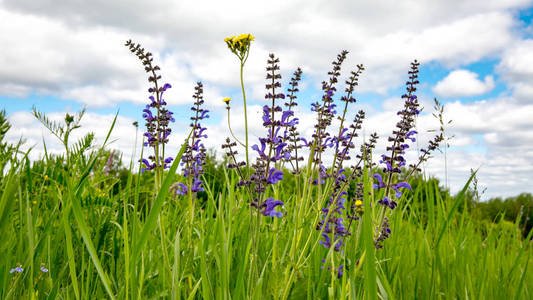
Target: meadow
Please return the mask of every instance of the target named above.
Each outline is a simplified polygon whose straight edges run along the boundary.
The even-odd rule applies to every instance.
[[[22,145],[3,141],[10,127],[6,114],[0,114],[0,254],[0,299],[420,299],[533,299],[531,231],[524,231],[522,216],[510,221],[503,215],[488,220],[478,217],[474,203],[476,172],[466,179],[463,190],[452,196],[436,179],[424,177],[421,167],[445,141],[444,127],[436,131],[433,139],[419,151],[416,161],[407,162],[405,153],[417,139],[416,119],[421,109],[416,95],[419,63],[414,60],[407,72],[406,94],[400,96],[405,106],[397,113],[396,127],[389,137],[368,136],[358,145],[366,114],[347,115],[349,105],[354,105],[358,79],[365,67],[357,65],[344,84],[339,83],[342,64],[348,52],[343,50],[333,62],[327,78],[322,84],[323,96],[310,107],[316,115],[314,134],[308,137],[300,136],[294,108],[298,103],[298,85],[303,71],[296,69],[286,88],[282,88],[278,59],[273,53],[267,58],[266,104],[263,109],[264,138],[249,141],[247,126],[244,138],[235,136],[228,123],[228,138],[218,151],[224,151],[224,160],[218,160],[202,145],[209,133],[201,122],[210,115],[204,106],[202,82],[196,85],[192,103],[190,131],[178,154],[165,152],[174,119],[164,100],[164,92],[173,86],[164,82],[151,53],[129,40],[125,45],[140,61],[140,72],[144,67],[151,85],[141,125],[143,152],[125,167],[119,153],[109,148],[107,139],[97,146],[91,133],[76,141],[69,140],[71,133],[79,128],[85,111],[66,116],[63,122],[52,121],[35,107],[33,114],[65,147],[62,155],[45,154],[40,160],[29,161],[30,150],[21,151]],[[225,43],[240,64],[242,99],[223,99],[229,116],[235,106],[244,105],[244,120],[248,124],[244,67],[254,38],[250,33],[226,38]],[[387,153],[374,153],[377,139],[387,140]],[[443,108],[437,105],[436,117],[442,117]],[[107,136],[114,130],[112,123]]]

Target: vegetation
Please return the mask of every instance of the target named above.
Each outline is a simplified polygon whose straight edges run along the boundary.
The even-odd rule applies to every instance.
[[[190,134],[174,157],[168,157],[165,148],[173,119],[162,96],[170,84],[160,84],[161,77],[150,53],[128,40],[126,45],[141,61],[153,86],[149,89],[150,102],[143,111],[146,122],[140,165],[123,166],[120,153],[107,147],[106,143],[114,126],[113,122],[103,144],[96,147],[91,133],[72,144],[70,132],[79,128],[84,111],[74,116],[66,115],[63,123],[53,122],[34,108],[34,115],[65,147],[64,155],[46,155],[40,160],[30,162],[27,152],[2,140],[10,127],[4,113],[0,114],[0,233],[0,299],[7,299],[326,299],[443,299],[454,298],[489,299],[531,299],[533,295],[533,273],[529,264],[533,259],[531,221],[531,195],[525,194],[511,199],[480,202],[474,172],[457,195],[452,196],[433,178],[424,178],[418,168],[445,139],[441,130],[412,164],[407,165],[404,154],[416,137],[415,120],[420,111],[415,93],[418,82],[418,62],[412,62],[398,123],[388,140],[387,154],[373,154],[378,135],[372,133],[356,151],[356,138],[365,116],[361,110],[349,123],[348,106],[355,102],[354,92],[364,68],[361,64],[352,72],[338,108],[334,98],[341,66],[348,52],[344,50],[333,63],[328,80],[323,82],[324,96],[312,105],[317,123],[312,137],[300,137],[297,130],[298,120],[294,114],[301,70],[295,70],[286,93],[281,91],[278,59],[272,53],[267,60],[267,97],[263,118],[266,135],[248,149],[248,136],[244,143],[228,138],[223,146],[226,155],[223,161],[217,161],[213,152],[207,152],[201,141],[208,137],[201,121],[209,116],[203,107],[203,85],[198,83],[195,90]],[[246,34],[225,39],[226,44],[241,60],[241,81],[244,99],[243,67],[254,37]],[[241,162],[239,152],[244,146],[247,162]],[[231,99],[225,98],[229,116]],[[377,166],[372,157],[382,157]]]

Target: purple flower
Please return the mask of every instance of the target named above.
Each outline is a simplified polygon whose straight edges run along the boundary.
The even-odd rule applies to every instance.
[[[270,184],[275,184],[283,179],[283,172],[274,168],[271,168],[269,172],[269,175],[267,179],[267,183]]]
[[[272,124],[272,122],[270,118],[270,110],[268,106],[266,105],[264,106],[263,107],[263,117],[262,115],[263,122],[263,126],[268,126]]]
[[[328,234],[324,232],[322,235],[323,238],[324,239],[319,241],[319,244],[323,245],[326,248],[330,248],[331,246],[331,240]]]
[[[11,269],[9,273],[11,274],[16,272],[18,273],[22,273],[23,271],[23,269],[21,265],[19,265],[19,266],[13,269]]]
[[[416,133],[419,133],[415,130],[411,130],[413,131],[409,131],[406,135],[406,138],[412,140],[410,141],[415,142],[416,140],[417,139],[411,136],[418,134]]]
[[[176,193],[182,195],[189,191],[193,192],[204,191],[200,184],[204,183],[199,179],[203,172],[203,166],[205,162],[206,152],[202,139],[209,137],[204,133],[207,129],[200,124],[200,121],[209,117],[208,113],[209,111],[202,108],[203,101],[203,86],[201,82],[198,82],[195,88],[195,93],[193,97],[195,100],[191,109],[195,114],[189,119],[192,121],[190,125],[193,129],[193,133],[186,148],[184,155],[182,157],[180,165],[183,166],[183,175],[185,178],[192,177],[192,183],[189,179],[191,186],[187,187],[182,183],[178,183],[173,186],[180,187],[180,190],[176,189]]]
[[[391,172],[393,168],[390,162],[390,158],[383,154],[382,153],[382,158],[379,162],[386,165],[386,172]]]
[[[151,164],[150,164],[148,160],[143,158],[144,159],[138,161],[144,163],[146,167],[145,168],[141,168],[141,173],[144,173],[145,171],[154,169],[156,167],[155,163]]]
[[[278,211],[274,210],[275,207],[280,205],[284,205],[283,201],[275,200],[271,197],[270,197],[263,202],[260,207],[264,209],[261,212],[264,216],[277,217],[279,218],[282,217],[282,213]]]
[[[337,277],[340,279],[343,275],[343,270],[344,266],[345,265],[341,264],[338,269]]]
[[[173,185],[172,188],[175,189],[175,194],[180,195],[186,195],[188,190],[187,186],[185,184],[181,183],[177,183]]]
[[[292,120],[288,121],[287,120],[288,118],[293,116],[294,114],[294,112],[290,110],[288,110],[283,112],[281,120],[281,125],[284,126],[292,127],[298,124],[299,119],[297,118],[293,118]]]
[[[193,192],[204,191],[204,188],[200,185],[204,182],[198,179],[195,179],[191,188],[192,193]]]
[[[43,266],[42,265],[40,269],[43,273],[47,273],[48,271],[48,269]]]
[[[259,140],[261,145],[261,149],[259,149],[258,145],[253,145],[251,148],[256,151],[257,151],[261,158],[264,159],[266,158],[265,150],[266,148],[266,140],[264,138],[260,138]]]
[[[393,200],[389,199],[386,195],[384,198],[378,201],[378,203],[383,204],[381,205],[387,206],[392,209],[394,209],[397,205],[397,203]]]
[[[375,184],[373,185],[374,189],[382,188],[386,186],[385,185],[383,182],[382,178],[380,174],[374,174],[373,177],[378,180],[378,184]]]
[[[162,88],[162,91],[166,91],[167,89],[172,87],[171,84],[167,83],[166,82]]]
[[[281,142],[283,143],[279,143],[276,148],[275,155],[271,160],[275,162],[283,158],[284,159],[289,159],[290,157],[290,153],[282,150],[288,144]]]
[[[412,190],[411,186],[406,182],[402,182],[392,185],[392,188],[395,190],[396,194],[396,198],[400,198],[402,196],[402,192],[399,191],[399,188],[407,188],[411,190]]]

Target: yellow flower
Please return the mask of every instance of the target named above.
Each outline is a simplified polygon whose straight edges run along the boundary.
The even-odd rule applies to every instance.
[[[44,175],[44,179],[45,181],[49,179],[50,178],[46,175]]]
[[[359,207],[363,205],[361,204],[363,204],[361,200],[356,200],[355,202],[355,206]]]
[[[225,103],[229,103],[231,100],[231,98],[227,97],[226,97],[221,100]]]
[[[236,36],[230,36],[232,37],[228,37],[224,39],[224,42],[228,42],[233,40],[235,37]]]
[[[254,39],[254,37],[250,34],[240,34],[237,38],[237,40],[244,40],[253,41]]]
[[[36,205],[37,203],[36,199],[35,201],[34,199],[33,204]]]

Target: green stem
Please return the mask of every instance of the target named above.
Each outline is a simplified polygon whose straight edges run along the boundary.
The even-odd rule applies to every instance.
[[[231,127],[230,120],[230,114],[229,112],[230,110],[228,105],[227,111],[228,113],[227,112],[228,123],[228,127],[232,136],[238,143],[244,147],[246,147],[245,144],[240,141],[234,134]]]
[[[249,175],[250,166],[249,161],[249,157],[248,144],[249,146],[248,139],[248,132],[247,111],[247,105],[244,87],[243,76],[243,71],[245,60],[241,60],[240,73],[241,86],[243,98],[244,107],[245,127],[245,146],[246,158],[246,162],[248,173]]]

